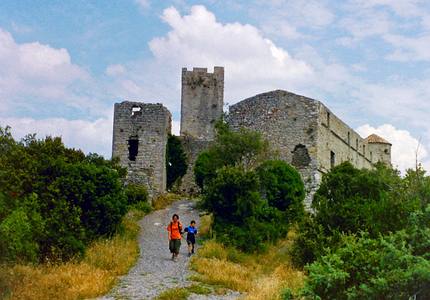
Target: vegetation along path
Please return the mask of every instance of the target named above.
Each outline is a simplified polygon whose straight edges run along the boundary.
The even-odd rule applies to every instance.
[[[102,298],[103,300],[118,299],[150,299],[154,298],[162,292],[174,288],[188,286],[192,284],[188,279],[190,272],[188,268],[189,260],[187,256],[187,248],[185,239],[182,240],[182,244],[178,261],[173,262],[169,253],[166,227],[168,225],[173,214],[177,213],[184,228],[194,219],[199,225],[199,216],[198,212],[194,207],[194,203],[189,200],[181,200],[164,209],[156,211],[146,216],[140,221],[141,233],[139,237],[140,251],[140,256],[136,264],[127,275],[122,277],[116,287],[107,295]],[[205,296],[199,295],[198,299],[233,299],[228,296],[221,297],[217,296]],[[193,300],[198,298],[191,297]]]

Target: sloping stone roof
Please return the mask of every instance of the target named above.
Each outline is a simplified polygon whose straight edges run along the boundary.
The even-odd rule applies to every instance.
[[[371,134],[364,140],[368,143],[372,143],[387,144],[392,145],[392,144],[383,138],[375,134]]]

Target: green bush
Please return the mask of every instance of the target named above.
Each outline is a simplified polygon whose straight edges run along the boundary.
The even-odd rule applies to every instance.
[[[131,206],[131,207],[140,211],[146,214],[152,211],[152,206],[147,202],[138,202]]]
[[[0,248],[2,255],[2,259],[6,261],[28,261],[33,262],[37,260],[38,250],[38,245],[34,238],[30,220],[23,208],[18,208],[8,215],[0,224]]]
[[[216,175],[216,170],[226,166],[238,166],[246,170],[251,170],[257,166],[269,156],[269,147],[267,141],[263,140],[261,134],[247,129],[241,129],[238,131],[232,131],[225,122],[219,121],[216,125],[216,135],[214,143],[208,149],[199,154],[194,167],[194,171],[196,183],[202,190]]]
[[[166,163],[167,169],[166,167],[167,177],[167,189],[171,189],[175,182],[176,182],[186,174],[187,168],[187,160],[182,144],[181,140],[176,136],[169,134],[168,139],[166,155]]]
[[[127,199],[123,188],[122,179],[125,174],[125,169],[119,167],[115,160],[109,161],[95,154],[85,155],[80,151],[66,148],[60,138],[48,137],[42,140],[37,140],[34,135],[29,135],[19,142],[14,141],[8,128],[4,129],[0,128],[0,195],[0,221],[3,234],[0,235],[0,243],[5,251],[9,251],[8,257],[1,255],[0,260],[10,259],[16,252],[16,259],[34,261],[35,257],[40,260],[47,258],[67,259],[83,252],[87,243],[100,236],[109,236],[116,231],[127,208]]]
[[[311,262],[323,254],[324,248],[336,249],[341,234],[357,234],[363,231],[375,238],[382,234],[387,234],[407,227],[409,216],[420,207],[420,201],[416,198],[411,199],[407,197],[407,190],[402,179],[396,171],[379,164],[374,170],[358,169],[353,167],[348,161],[334,168],[322,178],[322,182],[314,197],[312,205],[315,213],[308,216],[307,220],[300,224],[298,236],[292,250],[294,261],[301,266]]]
[[[239,225],[243,224],[244,219],[254,215],[262,201],[258,192],[259,183],[258,178],[254,172],[246,172],[238,168],[232,167],[225,167],[217,171],[217,177],[212,180],[203,196],[204,207],[213,213],[215,220],[223,220],[229,223]]]
[[[218,160],[215,154],[211,150],[207,150],[201,152],[198,156],[195,163],[194,168],[194,174],[196,183],[202,190],[206,183],[208,183],[216,176],[216,172],[217,168],[221,168],[223,165],[222,161]]]
[[[305,191],[303,182],[297,170],[283,161],[277,160],[269,160],[271,161],[266,161],[257,168],[257,172],[261,185],[261,195],[267,200],[269,205],[285,212],[287,217],[291,222],[296,221],[300,221],[304,215],[304,210],[303,201],[305,197]]]
[[[409,214],[419,207],[418,202],[403,198],[401,193],[402,181],[399,175],[394,171],[380,164],[375,170],[358,169],[353,167],[348,161],[334,168],[334,169],[324,176],[321,184],[314,197],[312,207],[316,212],[315,217],[318,222],[328,228],[335,228],[347,233],[356,233],[363,230],[368,232],[376,236],[380,233],[388,233],[403,228],[406,224]]]
[[[125,194],[127,198],[127,201],[128,205],[133,205],[137,204],[141,202],[148,202],[148,193],[146,188],[144,185],[134,184],[128,184],[125,188]]]
[[[309,275],[301,295],[314,299],[407,299],[430,284],[430,262],[422,257],[413,255],[410,248],[404,243],[397,243],[393,236],[381,237],[376,239],[372,239],[365,235],[358,238],[354,236],[344,236],[340,247],[319,259],[307,267]]]
[[[213,229],[216,235],[217,239],[227,245],[231,245],[247,252],[252,252],[266,249],[267,242],[273,243],[286,234],[288,227],[288,220],[284,212],[268,205],[267,201],[261,198],[259,192],[259,180],[257,174],[251,170],[247,172],[237,167],[223,167],[217,171],[217,175],[210,183],[205,191],[203,199],[204,206],[213,213],[214,219],[214,225]]]
[[[313,262],[319,257],[326,253],[327,248],[332,247],[336,247],[340,240],[340,232],[334,230],[327,233],[323,225],[315,221],[315,220],[311,215],[307,215],[300,224],[298,233],[293,244],[289,250],[293,263],[297,266],[301,267]]]

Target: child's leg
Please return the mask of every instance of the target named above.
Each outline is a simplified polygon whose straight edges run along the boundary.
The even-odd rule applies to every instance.
[[[188,247],[188,253],[192,253],[193,248],[193,244],[189,241],[187,241]]]

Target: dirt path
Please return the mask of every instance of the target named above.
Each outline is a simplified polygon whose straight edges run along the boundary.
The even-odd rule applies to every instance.
[[[145,217],[140,221],[141,231],[139,242],[141,251],[138,261],[128,274],[122,277],[116,287],[107,295],[101,298],[102,300],[121,299],[152,299],[158,295],[163,291],[177,287],[183,287],[192,284],[188,279],[190,272],[188,268],[189,259],[187,255],[186,241],[183,239],[178,261],[172,262],[168,247],[167,233],[166,228],[173,214],[176,213],[180,216],[180,220],[185,227],[194,219],[199,225],[199,218],[198,211],[193,208],[193,202],[187,200],[183,200],[174,203],[169,207],[165,209],[153,212]],[[194,299],[235,299],[231,295],[223,297],[215,296],[198,296],[198,298],[192,297]]]

